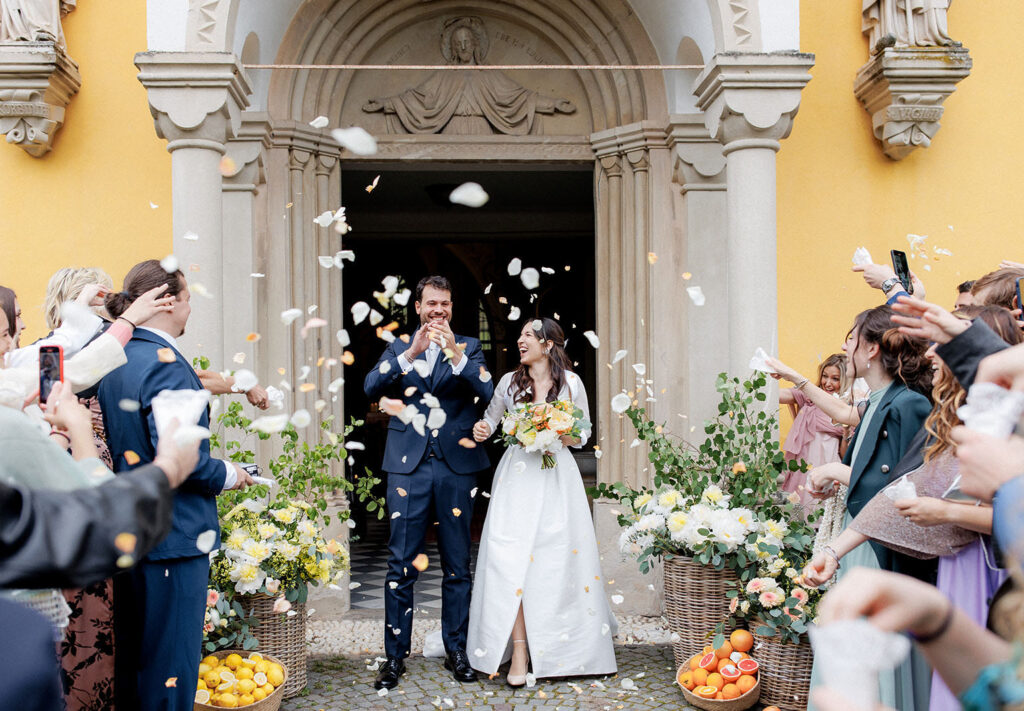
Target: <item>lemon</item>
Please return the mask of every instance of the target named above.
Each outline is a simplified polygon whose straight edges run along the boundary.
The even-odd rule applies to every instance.
[[[232,653],[227,656],[224,661],[227,667],[233,670],[237,669],[241,662],[243,657],[236,653]]]
[[[219,665],[220,661],[217,657],[213,655],[209,655],[201,660],[201,664],[204,664],[211,668],[215,668]]]
[[[242,694],[250,694],[257,686],[255,682],[250,679],[242,679],[237,682],[237,690]]]
[[[261,653],[257,652],[251,652],[248,657],[248,659],[253,660],[263,660],[263,656]]]
[[[284,675],[280,667],[272,668],[267,672],[267,679],[269,683],[275,687],[280,686],[284,681]]]
[[[208,686],[202,678],[200,678],[197,682],[197,690],[208,690]]]
[[[257,686],[263,686],[267,684],[267,674],[263,671],[259,671],[254,675],[253,680]]]
[[[203,680],[207,688],[214,689],[221,681],[219,674],[216,670],[211,670],[204,675]]]
[[[234,682],[236,679],[235,675],[229,669],[225,669],[219,672],[219,676],[221,680],[227,682],[227,681]]]
[[[198,673],[200,677],[204,676],[207,672],[212,670],[217,665],[209,665],[204,662],[200,664]]]
[[[251,659],[241,659],[241,665],[247,668],[252,669],[255,667],[257,660]]]
[[[264,692],[268,696],[274,693],[275,689],[271,684],[268,683],[261,687],[260,687]]]
[[[233,694],[229,693],[225,693],[220,696],[219,703],[221,707],[228,708],[235,708],[239,705],[238,698]]]
[[[241,706],[252,704],[255,702],[255,697],[251,695],[247,694],[241,694],[238,698],[238,705]]]
[[[267,697],[267,693],[260,687],[258,687],[253,690],[252,695],[255,701],[261,701]]]
[[[261,659],[256,661],[254,668],[254,672],[261,672],[265,673],[269,669],[270,664]]]
[[[197,690],[194,701],[200,703],[209,704],[211,697],[209,690],[205,689]]]
[[[241,680],[250,680],[254,678],[254,673],[252,669],[243,666],[236,669],[235,675],[236,679]]]
[[[216,687],[216,691],[221,692],[232,692],[235,687],[235,681],[224,681]]]
[[[219,706],[219,694],[213,693],[210,698],[209,705],[214,706]]]

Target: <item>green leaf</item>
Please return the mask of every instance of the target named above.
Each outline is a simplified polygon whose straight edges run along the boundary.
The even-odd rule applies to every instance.
[[[723,645],[725,641],[725,635],[720,633],[714,636],[711,646],[715,649],[720,649]]]
[[[755,630],[756,634],[770,637],[775,636],[776,632],[774,628],[763,625],[759,625]]]

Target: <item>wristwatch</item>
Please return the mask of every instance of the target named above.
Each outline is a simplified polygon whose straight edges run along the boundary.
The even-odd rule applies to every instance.
[[[898,283],[900,283],[900,278],[894,276],[882,282],[881,289],[883,293],[887,293],[891,289]]]

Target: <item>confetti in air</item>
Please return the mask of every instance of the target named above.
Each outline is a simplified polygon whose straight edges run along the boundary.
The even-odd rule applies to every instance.
[[[449,196],[449,200],[453,203],[475,208],[480,207],[488,202],[489,196],[479,183],[472,182],[467,182],[457,187]]]

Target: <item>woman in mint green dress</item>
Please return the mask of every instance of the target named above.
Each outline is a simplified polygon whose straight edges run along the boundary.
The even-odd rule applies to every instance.
[[[837,483],[848,486],[844,529],[871,498],[890,482],[889,474],[907,451],[913,438],[923,426],[931,408],[930,401],[916,390],[930,390],[931,366],[925,355],[929,343],[900,333],[891,321],[892,309],[886,305],[859,313],[843,348],[847,354],[850,379],[864,377],[871,389],[869,404],[855,433],[852,445],[843,461],[815,468],[808,474],[808,485],[815,490],[828,493]],[[889,674],[880,675],[881,703],[905,711],[927,708],[931,671],[918,660],[912,659]],[[891,558],[881,545],[867,542],[844,554],[842,568],[836,573],[840,556],[827,545],[808,567],[821,572],[821,581],[855,567],[887,568]]]

